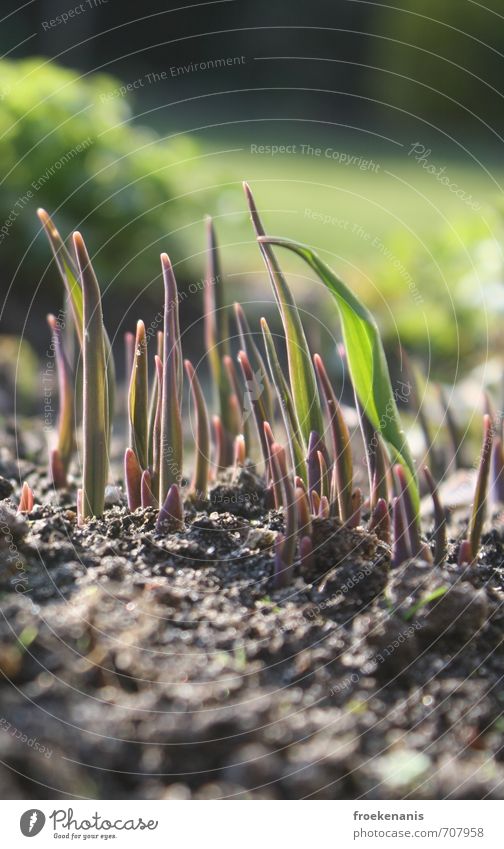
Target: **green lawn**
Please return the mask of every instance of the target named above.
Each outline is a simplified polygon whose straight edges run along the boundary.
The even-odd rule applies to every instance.
[[[267,231],[310,243],[363,298],[377,317],[388,344],[396,346],[398,339],[427,360],[432,353],[435,364],[453,366],[462,355],[467,366],[485,356],[488,319],[491,335],[502,284],[501,231],[497,209],[499,202],[499,183],[504,177],[504,169],[492,172],[493,180],[483,169],[448,162],[441,175],[445,182],[408,156],[406,149],[393,159],[368,158],[366,170],[332,161],[323,156],[261,155],[237,143],[238,150],[210,150],[193,165],[190,190],[209,194],[209,208],[215,216],[231,296],[248,302],[272,297],[245,209],[241,185],[243,178],[250,182]],[[333,312],[323,288],[299,260],[283,252],[281,257],[297,299],[333,327]],[[197,255],[203,247],[200,222],[189,225],[189,235]],[[444,164],[432,157],[429,163],[438,170]],[[211,205],[217,194],[217,209]]]
[[[499,195],[499,188],[481,168],[448,164],[443,176],[465,193],[463,200],[406,154],[388,160],[368,158],[369,170],[360,170],[354,165],[344,165],[326,158],[322,147],[322,157],[281,154],[274,157],[251,153],[249,148],[242,147],[232,152],[219,153],[218,148],[194,163],[193,186],[220,186],[220,198],[216,215],[222,243],[231,245],[251,241],[251,231],[245,215],[240,183],[245,178],[252,184],[267,230],[308,242],[332,254],[335,262],[342,266],[356,263],[366,268],[372,267],[397,240],[398,234],[407,235],[420,251],[428,251],[428,243],[442,230],[465,228],[468,222],[483,228]],[[241,246],[238,253],[241,267],[253,268],[257,263],[257,252]],[[504,168],[492,174],[498,183],[504,179]],[[444,162],[432,159],[432,167],[441,168]],[[476,211],[470,208],[469,201],[482,207]]]

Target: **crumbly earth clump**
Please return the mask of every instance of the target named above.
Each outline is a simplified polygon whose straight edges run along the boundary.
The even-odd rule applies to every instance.
[[[311,564],[296,564],[290,587],[273,588],[273,540],[284,525],[281,513],[266,510],[261,480],[248,468],[237,481],[221,480],[204,504],[186,503],[186,530],[156,534],[154,510],[127,511],[121,489],[110,489],[105,517],[77,527],[74,490],[53,494],[44,475],[28,462],[22,472],[36,492],[36,509],[26,518],[14,514],[19,489],[5,453],[0,463],[0,792],[3,798],[232,798],[301,799],[503,798],[504,783],[503,729],[504,541],[498,526],[488,534],[477,564],[463,570],[456,566],[454,545],[443,569],[416,560],[392,570],[389,548],[363,529],[348,531],[336,520],[314,521],[315,552]]]

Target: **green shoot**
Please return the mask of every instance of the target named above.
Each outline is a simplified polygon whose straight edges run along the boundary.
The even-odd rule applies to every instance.
[[[103,514],[104,497],[108,471],[109,415],[107,370],[104,332],[100,290],[81,234],[75,231],[73,239],[79,270],[82,289],[83,303],[82,347],[83,353],[83,475],[82,498],[82,519]]]
[[[179,484],[182,476],[183,442],[180,403],[180,384],[179,377],[180,341],[178,315],[178,294],[175,278],[168,255],[164,253],[161,256],[165,293],[164,320],[164,345],[160,451],[159,505],[163,504],[172,484]]]
[[[22,513],[26,514],[30,513],[33,509],[34,505],[34,495],[33,491],[27,482],[25,481],[22,486],[20,501],[18,507],[18,513]]]
[[[128,402],[130,434],[130,445],[134,450],[141,468],[146,469],[148,465],[148,379],[147,346],[144,321],[138,321],[137,326]]]
[[[484,414],[483,419],[483,441],[477,477],[475,493],[472,512],[469,525],[468,536],[465,546],[461,546],[461,552],[459,556],[459,566],[466,562],[474,563],[478,554],[486,511],[488,484],[492,452],[493,436],[492,423],[489,414]]]
[[[196,432],[195,445],[196,449],[195,470],[192,487],[197,497],[203,499],[207,498],[210,460],[210,435],[208,415],[206,404],[200,384],[190,360],[185,360],[184,364],[191,387],[196,415]]]
[[[159,402],[162,392],[158,378],[156,369],[152,379],[151,386],[148,419],[148,462],[149,466],[154,466],[154,443],[155,435],[154,431]],[[163,332],[158,330],[157,337],[157,357],[162,365],[163,355]]]
[[[248,411],[253,412],[257,428],[262,454],[267,469],[269,465],[269,451],[264,432],[264,422],[267,421],[261,390],[247,355],[244,351],[240,351],[238,355],[238,361],[241,366],[245,388]]]
[[[347,360],[350,374],[355,391],[365,414],[376,432],[382,435],[389,447],[394,462],[400,463],[407,470],[408,482],[415,514],[415,522],[418,523],[419,497],[415,466],[401,424],[379,331],[373,316],[351,291],[309,247],[292,241],[278,238],[261,237],[259,241],[264,245],[274,245],[287,248],[305,260],[316,273],[334,297],[340,317]]]
[[[307,481],[307,472],[304,451],[304,441],[296,414],[290,390],[279,361],[272,335],[265,318],[261,318],[261,324],[270,372],[277,394],[288,438],[292,465],[296,472],[303,480]]]
[[[434,537],[435,541],[434,558],[434,562],[436,566],[442,566],[446,559],[447,551],[447,533],[446,526],[447,524],[445,511],[441,503],[437,488],[428,466],[424,467],[424,474],[432,499],[434,510],[434,520],[435,524]]]
[[[54,353],[58,374],[59,402],[58,438],[57,447],[51,451],[50,459],[51,475],[55,487],[59,488],[66,486],[69,465],[75,449],[75,415],[73,374],[65,352],[61,328],[56,317],[51,314],[46,317],[52,333]]]
[[[229,402],[231,391],[228,375],[223,367],[222,356],[229,356],[229,339],[228,312],[223,300],[223,283],[219,255],[214,226],[211,217],[206,217],[207,239],[207,268],[204,293],[204,312],[205,344],[210,366],[215,391],[218,401],[219,410],[224,432],[223,461],[224,466],[230,466],[233,461],[233,450],[234,422]]]
[[[83,294],[80,282],[79,271],[60,234],[51,218],[44,209],[40,208],[36,211],[40,221],[43,226],[54,256],[73,313],[75,328],[82,349],[83,346],[83,319],[84,315]],[[103,329],[107,372],[108,394],[108,437],[109,441],[112,424],[114,409],[115,385],[115,368],[109,339],[107,333]]]
[[[142,470],[138,462],[136,455],[132,448],[127,448],[125,453],[124,462],[124,479],[129,510],[134,512],[141,504],[141,486]]]
[[[249,185],[243,183],[253,224],[264,261],[268,271],[285,332],[291,391],[300,427],[307,445],[311,431],[323,432],[322,416],[320,407],[315,375],[304,331],[296,304],[271,248],[271,241],[264,238],[264,231]]]
[[[347,522],[353,515],[352,497],[353,477],[353,466],[349,431],[321,357],[316,353],[313,359],[325,400],[330,421],[334,459],[334,479],[336,492],[332,496],[333,501],[337,497],[340,516],[343,522]]]
[[[248,357],[258,385],[261,391],[261,403],[265,418],[269,420],[273,421],[274,417],[274,397],[273,392],[263,358],[255,342],[244,312],[241,304],[235,303],[234,308],[236,321],[238,328],[242,348],[246,353]]]

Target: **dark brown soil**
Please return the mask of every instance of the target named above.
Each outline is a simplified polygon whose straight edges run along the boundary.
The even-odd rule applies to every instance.
[[[236,486],[224,481],[212,491],[210,502],[198,509],[188,504],[185,532],[156,535],[154,510],[127,513],[122,492],[112,490],[105,518],[77,527],[74,492],[54,494],[30,461],[23,461],[22,475],[35,487],[37,507],[28,518],[15,517],[17,467],[6,449],[0,457],[0,792],[3,798],[87,797],[98,798],[503,798],[504,785],[503,719],[504,537],[498,526],[488,534],[477,565],[462,572],[452,561],[442,570],[417,561],[391,571],[389,549],[363,530],[348,532],[334,520],[315,523],[316,557],[310,569],[296,566],[292,586],[273,590],[273,539],[283,524],[281,514],[265,511],[262,483],[247,469]]]

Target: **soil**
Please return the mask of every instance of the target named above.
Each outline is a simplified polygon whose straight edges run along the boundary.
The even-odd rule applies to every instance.
[[[455,542],[443,569],[416,560],[392,570],[388,547],[363,529],[348,531],[334,519],[314,522],[315,555],[311,566],[296,564],[291,586],[273,589],[273,541],[283,526],[282,514],[266,509],[262,482],[249,467],[237,481],[221,480],[205,504],[186,503],[186,530],[156,534],[153,509],[128,513],[121,487],[109,489],[105,517],[77,527],[74,489],[55,494],[35,461],[37,445],[14,445],[7,435],[0,457],[0,793],[2,798],[180,798],[353,799],[504,798],[503,710],[504,532],[497,520],[487,535],[476,565],[462,570],[457,566]],[[16,515],[20,475],[34,487],[37,505],[29,516]]]

